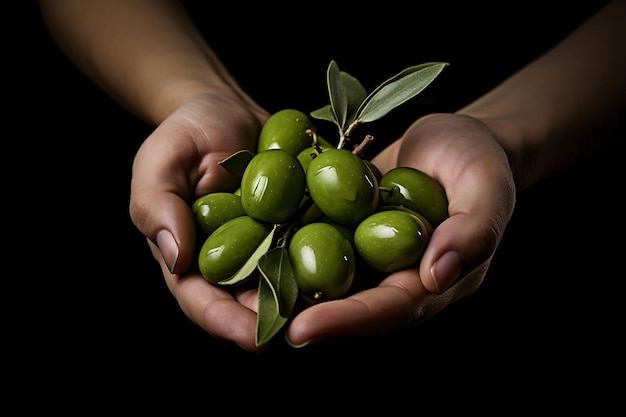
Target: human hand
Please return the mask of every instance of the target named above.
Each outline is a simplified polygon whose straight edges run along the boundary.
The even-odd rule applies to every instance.
[[[260,128],[268,116],[267,112],[251,104],[223,96],[203,95],[186,102],[162,122],[144,142],[136,154],[133,165],[129,211],[133,222],[146,237],[154,257],[159,263],[168,287],[187,317],[216,338],[227,339],[251,351],[263,350],[255,345],[256,307],[256,291],[241,287],[232,291],[209,284],[201,275],[196,265],[195,222],[189,203],[196,198],[211,192],[235,190],[240,180],[226,171],[217,163],[240,149],[255,150]]]
[[[390,274],[376,287],[359,292],[343,299],[316,304],[296,314],[286,329],[287,340],[293,346],[302,346],[329,338],[367,336],[384,333],[431,317],[453,302],[472,293],[480,286],[514,209],[516,193],[512,175],[506,155],[486,126],[479,121],[466,116],[451,114],[432,114],[417,120],[400,139],[389,146],[372,160],[383,173],[397,166],[409,166],[422,170],[440,182],[445,188],[449,202],[449,217],[435,229],[419,265]]]

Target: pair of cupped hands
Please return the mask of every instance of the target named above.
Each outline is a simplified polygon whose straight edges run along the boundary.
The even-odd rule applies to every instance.
[[[292,347],[300,347],[332,338],[359,337],[381,335],[428,319],[456,300],[471,294],[480,286],[515,206],[515,187],[507,156],[488,128],[479,120],[459,114],[427,114],[415,121],[397,141],[391,143],[371,160],[384,173],[397,166],[410,166],[429,174],[444,186],[449,202],[449,217],[434,231],[419,265],[390,274],[377,286],[338,300],[323,302],[295,312],[285,327],[285,338]],[[168,288],[187,317],[215,338],[227,340],[249,351],[262,352],[269,346],[255,346],[257,285],[222,288],[206,282],[197,268],[195,220],[190,207],[191,200],[211,192],[236,190],[239,179],[228,173],[218,162],[242,149],[255,150],[259,130],[270,114],[251,101],[228,96],[198,95],[182,104],[160,123],[139,148],[133,163],[129,212],[133,223],[147,239],[154,258],[159,262]]]

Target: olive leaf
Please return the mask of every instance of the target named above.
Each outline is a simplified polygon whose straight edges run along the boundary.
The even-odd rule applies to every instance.
[[[341,76],[346,91],[348,104],[346,123],[349,124],[356,118],[356,114],[358,109],[367,96],[367,91],[357,78],[347,73],[342,71]]]
[[[258,268],[261,274],[258,287],[258,309],[255,342],[258,347],[274,337],[288,320],[291,315],[298,296],[298,287],[287,251],[282,245],[267,251],[258,261]]]
[[[226,169],[230,173],[237,176],[242,176],[247,166],[250,161],[255,155],[254,153],[248,150],[239,150],[223,160],[217,163]]]
[[[442,71],[449,64],[445,62],[432,62],[416,65],[405,69],[382,83],[368,95],[362,85],[356,78],[345,72],[339,70],[338,64],[334,60],[329,63],[327,71],[327,85],[330,104],[311,112],[311,116],[317,119],[331,121],[337,125],[339,132],[339,148],[343,147],[344,142],[354,128],[359,124],[371,122],[380,119],[392,110],[414,97],[424,90]]]
[[[330,62],[327,71],[327,79],[328,93],[331,104],[325,106],[319,109],[313,111],[309,114],[316,119],[329,121],[336,124],[340,133],[340,137],[343,137],[347,126],[355,119],[356,113],[361,104],[367,98],[367,91],[357,78],[346,72],[340,70],[335,60]]]
[[[335,61],[332,60],[327,70],[327,85],[329,94],[330,104],[338,126],[342,127],[345,126],[348,110],[348,99],[346,89],[341,76],[339,68]]]
[[[231,286],[243,283],[247,279],[248,279],[255,270],[257,268],[259,259],[269,250],[272,244],[273,238],[278,225],[275,225],[270,232],[251,256],[241,268],[234,274],[230,277],[217,283],[221,286]]]
[[[416,96],[426,88],[441,72],[448,64],[444,62],[431,62],[409,67],[380,84],[363,102],[357,112],[355,121],[358,123],[365,123],[374,121],[384,116],[390,111]]]
[[[329,104],[323,107],[313,111],[309,113],[313,117],[320,120],[325,120],[337,124],[336,116],[333,112],[332,106]],[[337,125],[340,130],[341,126]]]

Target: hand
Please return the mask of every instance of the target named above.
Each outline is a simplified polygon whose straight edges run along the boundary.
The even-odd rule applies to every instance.
[[[168,287],[183,311],[191,320],[215,337],[232,341],[251,351],[262,350],[255,346],[256,308],[256,292],[241,288],[231,292],[210,284],[201,276],[195,263],[195,222],[189,203],[196,198],[213,191],[233,191],[237,188],[239,179],[229,173],[217,163],[240,149],[255,150],[260,128],[268,116],[267,112],[250,104],[244,104],[237,99],[221,96],[203,95],[185,103],[162,122],[144,142],[137,153],[133,165],[130,202],[130,215],[135,225],[147,238],[154,257],[159,262]]]
[[[355,294],[344,299],[317,304],[297,314],[287,328],[286,337],[292,346],[301,346],[331,337],[351,337],[381,334],[431,317],[453,302],[472,293],[480,286],[510,218],[515,204],[515,186],[506,155],[489,130],[481,122],[470,117],[452,114],[433,114],[417,120],[400,139],[385,149],[372,160],[383,173],[397,166],[410,166],[424,171],[439,181],[445,188],[449,202],[449,218],[439,225],[433,234],[419,266],[390,274],[376,287]]]

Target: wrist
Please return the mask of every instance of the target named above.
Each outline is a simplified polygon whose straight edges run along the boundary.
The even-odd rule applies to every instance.
[[[489,115],[468,108],[462,110],[457,113],[471,117],[481,122],[492,134],[495,140],[503,149],[507,157],[517,190],[522,190],[539,181],[546,174],[541,171],[542,167],[549,165],[549,161],[545,165],[541,160],[545,150],[541,145],[541,138],[545,136],[539,128],[540,124],[524,121],[521,115]]]
[[[236,93],[232,89],[225,85],[209,84],[198,80],[190,79],[176,80],[172,82],[163,84],[159,89],[154,91],[145,101],[145,114],[141,116],[149,123],[155,126],[158,125],[183,104],[191,100],[195,97],[205,95],[215,95],[236,97]]]

